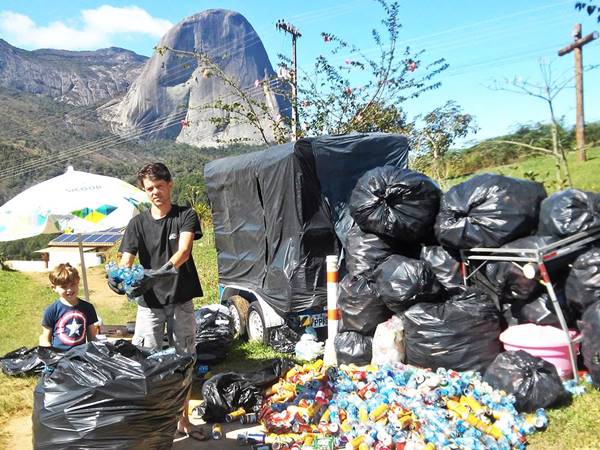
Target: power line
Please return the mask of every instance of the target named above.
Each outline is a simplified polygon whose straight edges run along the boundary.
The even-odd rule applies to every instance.
[[[178,122],[188,114],[189,108],[172,117],[164,116],[167,121],[158,123],[156,120],[151,123],[121,135],[113,136],[93,142],[84,144],[80,146],[70,149],[58,155],[58,157],[67,158],[79,157],[94,151],[101,151],[102,149],[94,148],[101,144],[107,144],[116,145],[123,139],[127,140],[136,139],[142,136],[171,127]],[[36,160],[16,166],[13,166],[6,169],[0,170],[0,181],[18,175],[23,170],[31,171],[36,168],[40,168],[45,167],[45,161]],[[258,89],[262,89],[262,86],[249,86],[241,89],[246,91],[251,95],[258,93]],[[57,158],[52,155],[45,157],[50,164]],[[272,80],[267,84],[271,87],[279,82],[277,80]],[[231,94],[223,98],[231,98],[236,97],[236,94]],[[191,109],[210,105],[210,103],[196,106]],[[91,147],[95,147],[90,151],[85,151]],[[207,135],[202,137],[209,137]]]
[[[352,11],[356,6],[350,7],[347,5],[336,6],[311,10],[293,17],[305,24],[309,24],[317,19],[321,19],[324,13],[328,13],[327,17],[329,18],[338,16],[346,12]],[[113,101],[115,97],[113,97],[100,104],[96,104],[85,106],[77,106],[64,112],[65,116],[74,111],[78,112],[87,111],[84,115],[75,117],[81,119],[85,116],[90,116],[109,102]],[[174,80],[183,73],[183,70],[187,69],[188,62],[184,62],[166,69],[165,75],[169,72],[168,76],[161,79],[164,84]],[[262,42],[257,30],[253,28],[254,36],[248,36],[242,41],[242,45],[235,54],[247,49],[258,42]],[[233,44],[229,42],[210,49],[215,53],[229,53],[233,48]],[[273,35],[271,26],[265,26],[259,32]],[[61,117],[44,123],[48,124],[57,123],[65,119]],[[26,130],[20,133],[27,134]],[[132,89],[130,88],[125,93]]]
[[[528,9],[505,15],[497,16],[479,21],[451,28],[426,35],[419,36],[398,42],[401,46],[407,43],[422,40],[429,38],[451,33],[458,31],[468,30],[476,27],[480,25],[484,25],[490,23],[496,24],[500,21],[531,13],[549,9],[567,4],[571,4],[572,0],[565,0],[551,4]],[[489,27],[486,26],[486,32]]]
[[[64,162],[72,157],[67,156],[63,156],[58,159],[54,159],[45,164],[38,167],[33,167],[28,169],[24,169],[12,175],[0,177],[0,182],[11,178],[15,176],[23,175],[34,170],[55,165],[59,163]],[[110,145],[104,147],[100,149],[93,149],[85,151],[80,153],[77,157],[85,156],[96,151],[103,151],[113,147],[120,144],[127,142],[128,140],[135,139],[141,137],[145,133],[137,133],[127,138],[123,138],[121,142],[115,142]],[[286,112],[291,109],[291,105],[282,110],[282,112]],[[207,135],[201,136],[201,138],[208,137],[209,135],[208,133]],[[176,119],[173,123],[174,124],[178,123]]]
[[[561,2],[551,5],[547,5],[543,7],[529,9],[508,15],[502,16],[492,19],[488,19],[484,21],[476,22],[472,24],[469,24],[440,32],[432,35],[439,35],[443,34],[460,29],[471,28],[478,24],[487,23],[493,20],[499,20],[525,14],[531,12],[544,9],[548,9],[557,5],[563,4],[568,2]],[[178,70],[182,68],[186,69],[187,62],[184,62],[168,69],[169,75],[161,79],[162,82],[167,82],[171,81],[180,75],[184,70]],[[260,41],[260,39],[256,30],[254,35],[247,39],[245,43],[246,45],[239,49],[238,52],[246,48],[250,45],[254,45],[255,42]],[[144,135],[158,130],[165,125],[164,123],[160,124],[156,124],[156,120],[152,123],[145,126],[149,127]],[[104,144],[105,143],[110,143],[110,138],[106,138],[86,145],[98,145],[98,143]],[[464,69],[468,67],[485,64],[487,62],[480,62],[469,66],[462,65],[459,69]],[[354,8],[343,8],[337,7],[336,11],[348,11]],[[12,170],[14,168],[9,168],[0,171],[0,175],[5,173]],[[453,41],[456,43],[466,42],[468,40],[459,40],[461,39]],[[152,130],[153,125],[157,125],[159,128]],[[141,130],[146,131],[144,127],[136,129],[137,131]],[[124,136],[120,136],[115,139],[122,139]],[[310,13],[306,13],[307,16],[310,17]],[[91,113],[97,111],[95,108]],[[85,146],[82,146],[81,149],[85,149]],[[63,155],[65,153],[59,153],[59,155]],[[70,157],[67,152],[66,157]],[[413,38],[413,40],[420,39],[418,38]],[[175,124],[170,124],[169,127],[174,125]],[[225,47],[226,46],[221,46],[221,49]],[[495,61],[491,60],[487,63]],[[448,43],[443,44],[448,46]],[[508,57],[502,59],[506,60]],[[69,150],[73,152],[73,149]]]
[[[339,6],[317,9],[304,13],[294,17],[306,24],[310,23],[316,19],[322,19],[322,12],[328,12],[327,17],[329,18],[349,12],[357,7],[354,5]],[[102,107],[114,99],[109,99],[101,105],[92,105],[83,108],[77,107],[70,110],[64,113],[64,117],[57,118],[45,124],[57,123],[69,117],[68,114],[75,110],[84,112],[79,116],[73,119],[84,120],[84,118],[91,118]],[[167,71],[170,72],[168,76],[161,78],[161,83],[168,83],[180,76],[183,71],[188,69],[189,63],[185,61],[178,65],[170,67]],[[235,53],[229,56],[233,57],[256,43],[263,43],[257,31],[253,28],[254,34],[246,37],[241,46]],[[214,47],[210,50],[214,53],[218,53],[233,49],[233,44],[229,43],[218,47]],[[107,142],[108,137],[98,141],[89,143],[89,145],[98,145],[98,142],[102,143]],[[12,171],[15,166],[0,171],[0,175]],[[28,158],[21,158],[19,164],[25,163]],[[39,160],[29,161],[38,164]],[[71,154],[74,154],[73,149],[71,149]],[[21,133],[26,134],[25,129]],[[263,30],[268,30],[265,26]],[[65,154],[64,152],[58,155]]]
[[[472,35],[474,31],[469,34],[450,41],[441,41],[436,44],[430,45],[425,48],[426,52],[430,53],[435,50],[457,50],[465,48],[473,48],[474,42]],[[514,25],[498,23],[491,27],[486,27],[485,34],[478,36],[477,43],[485,42],[485,40],[499,39],[505,36],[512,36],[515,34],[510,29]],[[537,25],[545,25],[557,22],[565,16],[562,14],[558,14],[550,17],[536,19],[528,22],[527,30],[531,30],[532,26]],[[341,54],[330,60],[334,62],[340,62],[352,57],[352,54]],[[366,56],[380,51],[380,47],[372,47],[360,52]],[[408,40],[413,41],[423,40],[431,36],[447,34],[447,30],[441,32]],[[470,27],[466,25],[459,29],[466,29]],[[527,33],[523,31],[519,36],[523,36]],[[403,44],[409,41],[403,41],[397,45]],[[475,24],[481,23],[477,21]],[[488,22],[488,20],[482,22]]]

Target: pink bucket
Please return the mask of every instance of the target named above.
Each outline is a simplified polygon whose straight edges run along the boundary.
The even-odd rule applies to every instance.
[[[500,339],[504,344],[505,350],[522,350],[541,358],[553,364],[557,369],[558,373],[562,378],[566,378],[572,375],[572,370],[569,355],[568,342],[564,332],[562,329],[550,326],[543,326],[532,324],[523,324],[510,327],[500,334]],[[577,335],[577,331],[571,330],[569,332],[572,340]],[[576,355],[579,350],[579,343],[573,345]]]

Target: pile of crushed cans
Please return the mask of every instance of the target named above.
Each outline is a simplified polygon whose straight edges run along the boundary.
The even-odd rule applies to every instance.
[[[294,367],[276,384],[267,391],[265,401],[257,417],[267,433],[242,433],[237,437],[241,444],[252,445],[254,449],[338,449],[367,450],[424,449],[428,450],[452,448],[489,449],[525,448],[526,436],[546,427],[548,420],[543,408],[531,414],[519,414],[514,407],[514,397],[503,392],[495,390],[481,380],[478,372],[459,372],[443,369],[434,371],[401,364],[359,367],[352,365],[325,367],[320,359],[314,363]]]

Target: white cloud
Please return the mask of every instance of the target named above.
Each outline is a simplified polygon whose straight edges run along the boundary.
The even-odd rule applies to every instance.
[[[167,20],[153,17],[145,10],[136,6],[122,7],[115,7],[108,5],[102,5],[95,9],[81,10],[81,18],[77,20],[78,26],[70,26],[61,21],[53,22],[47,25],[38,25],[26,15],[10,11],[0,11],[0,36],[13,45],[30,49],[41,48],[51,48],[75,50],[88,49],[92,50],[113,45],[119,35],[146,35],[157,39],[163,36],[173,24]]]

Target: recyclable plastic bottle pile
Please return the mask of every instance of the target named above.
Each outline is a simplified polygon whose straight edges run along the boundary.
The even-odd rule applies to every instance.
[[[293,367],[280,381],[267,391],[267,396],[258,418],[268,432],[263,441],[245,443],[266,444],[264,448],[281,449],[336,449],[343,448],[356,450],[413,449],[502,449],[525,448],[526,436],[546,427],[549,421],[544,410],[540,409],[531,414],[519,414],[514,407],[514,398],[485,384],[478,372],[459,372],[443,369],[432,371],[402,364],[360,367],[352,365],[342,365],[338,368],[323,366],[322,361]]]
[[[134,264],[131,268],[123,267],[119,267],[116,263],[112,261],[105,265],[105,269],[108,277],[112,279],[120,285],[125,291],[131,300],[131,293],[134,283],[141,280],[144,276],[144,268],[139,264]]]

